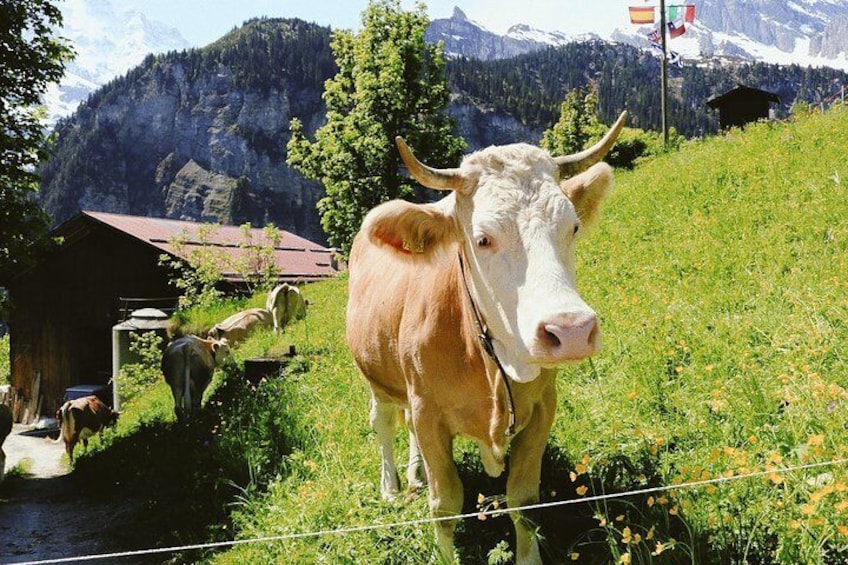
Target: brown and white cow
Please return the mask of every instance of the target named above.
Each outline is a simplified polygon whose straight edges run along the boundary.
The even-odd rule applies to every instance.
[[[111,409],[96,396],[92,395],[67,401],[60,407],[56,414],[56,418],[59,423],[60,429],[59,440],[63,441],[70,461],[73,462],[73,450],[80,440],[87,449],[89,438],[109,426],[114,425],[118,418],[119,414]]]
[[[510,469],[507,485],[507,502],[512,508],[538,502],[541,462],[556,408],[555,370],[562,364],[586,358],[600,349],[600,333],[596,314],[577,293],[574,249],[584,226],[592,222],[613,180],[611,167],[600,162],[614,143],[626,118],[625,112],[598,145],[577,154],[553,159],[545,150],[524,144],[492,147],[467,156],[458,169],[437,170],[418,162],[402,139],[397,140],[403,161],[414,178],[428,188],[452,191],[436,203],[415,204],[395,199],[370,211],[353,243],[349,265],[349,302],[347,308],[347,340],[355,361],[371,386],[371,419],[381,451],[381,494],[388,499],[399,493],[399,484],[393,452],[394,428],[399,407],[410,415],[410,461],[406,476],[415,485],[423,455],[432,516],[443,517],[461,513],[464,492],[452,455],[453,438],[460,435],[476,439],[487,474],[501,475],[510,448]],[[541,560],[534,527],[526,515],[512,514],[516,530],[516,562],[538,564]],[[453,562],[454,521],[436,522],[436,539],[443,558]],[[487,355],[480,333],[489,335],[494,355]]]
[[[11,410],[6,404],[0,404],[0,482],[4,481],[5,473],[5,467],[6,455],[2,448],[4,442],[11,432],[13,427],[13,415]]]
[[[253,308],[238,312],[227,318],[210,329],[207,334],[208,338],[216,340],[226,338],[232,347],[245,340],[256,330],[260,328],[272,328],[274,325],[274,320],[271,312],[263,308]]]
[[[273,319],[274,331],[278,332],[291,322],[303,318],[306,314],[306,303],[298,287],[285,283],[278,285],[268,293],[266,300],[266,309],[271,312]]]
[[[170,342],[163,353],[161,368],[165,379],[171,389],[177,418],[182,421],[192,410],[200,408],[203,394],[211,379],[215,368],[223,364],[230,354],[228,339],[203,339],[193,335],[187,335],[175,339]]]

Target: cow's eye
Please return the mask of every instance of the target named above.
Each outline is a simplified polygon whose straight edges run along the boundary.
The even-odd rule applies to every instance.
[[[484,235],[477,238],[476,245],[477,243],[478,248],[487,248],[491,247],[492,243],[489,237]]]
[[[575,224],[573,231],[573,235],[575,235],[579,232],[580,228],[580,224],[578,223],[579,224]]]

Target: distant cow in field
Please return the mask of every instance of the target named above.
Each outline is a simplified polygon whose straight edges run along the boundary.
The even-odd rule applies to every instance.
[[[371,386],[371,423],[377,434],[381,457],[381,494],[392,499],[400,490],[393,448],[398,409],[407,409],[411,415],[409,481],[416,484],[423,455],[432,516],[441,518],[462,513],[463,489],[452,455],[456,435],[476,439],[485,471],[493,477],[502,474],[508,449],[510,458],[506,492],[509,508],[538,503],[542,457],[555,416],[557,367],[587,358],[601,348],[597,315],[577,293],[574,249],[584,227],[592,222],[614,178],[610,166],[600,162],[615,142],[625,120],[625,113],[597,145],[574,155],[555,158],[542,149],[523,144],[487,148],[466,157],[457,169],[434,169],[417,160],[401,138],[397,139],[400,155],[412,176],[425,187],[452,192],[437,203],[417,204],[395,199],[370,210],[353,244],[349,264],[349,300],[347,308],[347,338],[354,360]],[[534,524],[527,513],[511,513],[516,533],[515,559],[518,564],[542,563]],[[443,560],[453,562],[455,520],[435,523],[437,543]]]
[[[4,442],[11,432],[13,425],[13,417],[11,409],[6,404],[0,404],[0,482],[2,482],[5,476],[5,466],[6,456],[2,448]]]
[[[217,324],[206,334],[208,338],[217,340],[223,338],[227,339],[231,347],[247,339],[250,335],[254,331],[260,328],[271,328],[275,325],[272,314],[269,310],[262,308],[253,308],[236,313]]]
[[[215,368],[223,364],[229,355],[230,349],[228,339],[203,339],[193,335],[188,335],[172,340],[163,353],[161,368],[165,379],[172,391],[177,418],[182,421],[192,409],[199,409],[203,394],[211,379]]]
[[[88,439],[106,427],[112,425],[117,421],[119,414],[101,402],[98,397],[92,395],[67,401],[59,409],[55,415],[60,427],[60,440],[64,442],[69,459],[73,463],[73,450],[80,440],[87,449]]]
[[[271,312],[273,318],[274,330],[278,332],[291,322],[303,318],[306,314],[306,303],[297,287],[286,283],[282,283],[269,292],[266,301],[266,309]]]

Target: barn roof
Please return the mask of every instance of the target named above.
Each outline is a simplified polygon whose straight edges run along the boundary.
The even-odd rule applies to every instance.
[[[780,103],[780,98],[777,94],[756,88],[751,87],[740,84],[736,87],[716,97],[710,99],[705,103],[712,108],[718,108],[727,103],[731,103],[739,99],[752,97],[757,98],[764,98],[770,102]]]
[[[280,229],[280,240],[274,245],[261,228],[252,228],[246,233],[241,227],[235,226],[205,224],[188,221],[88,211],[82,212],[55,229],[56,235],[63,235],[67,241],[72,240],[77,232],[82,231],[80,224],[87,221],[93,221],[118,231],[171,255],[190,261],[192,252],[205,245],[219,250],[235,261],[245,260],[249,246],[273,246],[274,259],[279,270],[281,281],[298,282],[307,282],[331,277],[337,274],[332,250],[297,235]],[[225,272],[224,277],[227,281],[236,282],[243,280],[243,275],[233,272]]]

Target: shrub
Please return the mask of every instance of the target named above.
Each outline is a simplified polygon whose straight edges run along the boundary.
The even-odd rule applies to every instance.
[[[147,390],[162,379],[160,364],[162,356],[163,344],[163,338],[152,331],[141,333],[130,333],[130,343],[129,348],[131,352],[138,356],[139,362],[122,365],[119,376],[122,402],[130,402],[140,393]]]

